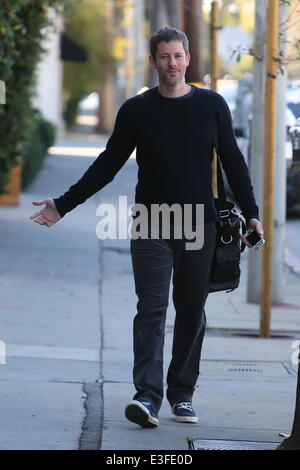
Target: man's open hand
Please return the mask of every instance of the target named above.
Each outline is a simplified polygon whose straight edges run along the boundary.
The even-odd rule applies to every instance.
[[[46,199],[38,201],[33,201],[32,204],[37,206],[45,204],[47,205],[44,208],[39,211],[34,213],[33,215],[28,218],[32,219],[35,222],[40,224],[41,225],[45,225],[49,227],[56,223],[61,217],[59,213],[56,208],[54,201],[52,198],[46,198]]]

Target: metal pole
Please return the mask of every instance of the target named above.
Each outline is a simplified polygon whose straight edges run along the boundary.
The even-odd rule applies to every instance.
[[[286,150],[286,140],[287,136],[286,119],[286,94],[287,78],[286,67],[284,67],[282,73],[278,73],[277,80],[276,115],[276,168],[274,206],[274,226],[272,264],[272,304],[280,304],[284,303],[285,285],[284,260],[285,242],[286,216],[286,181],[287,177]],[[287,24],[289,5],[280,1],[279,12],[279,24]],[[286,33],[281,33],[279,41],[279,50],[285,53],[286,45]]]
[[[253,92],[252,113],[250,139],[250,165],[249,165],[252,183],[257,203],[262,213],[263,209],[263,191],[264,139],[264,99],[266,62],[262,59],[265,55],[266,23],[266,13],[265,0],[256,0],[255,5],[255,25],[254,52],[257,57],[262,57],[254,62],[253,73]],[[262,250],[248,250],[247,294],[247,302],[260,304],[261,286],[261,272]]]
[[[210,40],[210,65],[211,63],[210,72],[210,85],[213,90],[217,91],[217,80],[219,76],[218,48],[218,40],[219,18],[219,5],[217,1],[213,1],[211,5],[211,17]],[[217,161],[215,153],[214,155],[212,165],[212,182],[213,192],[214,196],[217,196]]]
[[[263,221],[265,237],[267,242],[263,250],[262,283],[261,313],[260,324],[260,336],[265,338],[270,336],[271,320],[272,292],[272,263],[273,241],[274,201],[275,165],[276,124],[276,84],[277,62],[273,59],[277,57],[279,2],[278,0],[269,0],[267,14],[267,51],[266,74],[265,116],[265,140],[264,163],[264,206]]]
[[[284,288],[285,284],[284,273],[284,256],[286,209],[286,166],[285,153],[286,131],[286,73],[277,75],[276,132],[276,189],[274,203],[274,226],[272,264],[272,304],[281,304],[284,300]],[[251,142],[250,171],[256,199],[262,213],[263,211],[263,167],[264,161],[263,157],[264,131],[264,98],[266,67],[265,59],[255,61],[253,76],[253,107],[250,138]],[[248,250],[247,302],[260,304],[261,300],[262,275],[261,268],[263,250]],[[256,11],[254,51],[257,56],[263,58],[265,54],[265,41],[266,15],[265,0],[256,0]],[[279,13],[279,24],[287,22],[288,12],[288,5],[280,4]],[[281,51],[285,51],[285,36],[282,32],[279,42]]]

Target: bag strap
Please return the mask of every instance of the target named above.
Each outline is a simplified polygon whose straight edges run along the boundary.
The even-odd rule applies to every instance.
[[[221,218],[225,217],[229,217],[230,213],[229,206],[226,195],[225,187],[224,182],[218,150],[218,138],[217,125],[216,125],[213,132],[214,134],[213,139],[214,137],[214,145],[216,153],[217,165],[217,179],[218,199],[218,203],[219,217]]]
[[[218,210],[219,214],[218,214],[220,218],[225,218],[230,216],[230,214],[229,205],[227,200],[224,182],[221,166],[220,159],[218,154],[217,135],[216,128],[214,131],[214,145],[216,154],[217,166],[217,181],[218,203]]]
[[[216,152],[217,160],[217,178],[218,200],[218,206],[219,216],[222,217],[226,217],[230,215],[229,205],[227,200],[224,182],[219,156]]]
[[[215,133],[214,139],[215,143],[215,147],[217,162],[217,179],[218,201],[218,213],[219,219],[225,221],[230,219],[231,212],[229,206],[227,199],[226,194],[223,176],[221,166],[220,159],[218,153],[216,142],[217,141],[216,131]],[[240,218],[241,222],[242,230],[243,235],[246,231],[246,226],[244,220]],[[245,248],[244,242],[241,245],[241,252],[243,252]],[[222,224],[224,229],[224,225],[228,224]]]

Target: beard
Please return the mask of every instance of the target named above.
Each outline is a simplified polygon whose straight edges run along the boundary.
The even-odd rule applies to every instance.
[[[159,81],[165,85],[168,86],[173,87],[179,84],[184,82],[185,71],[180,70],[175,77],[169,76],[167,72],[159,74]]]

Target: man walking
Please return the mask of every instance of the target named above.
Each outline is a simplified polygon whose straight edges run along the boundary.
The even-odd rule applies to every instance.
[[[134,358],[133,377],[136,393],[125,409],[126,418],[143,427],[158,427],[158,414],[163,398],[163,358],[164,332],[170,281],[173,272],[173,300],[176,312],[173,340],[172,359],[168,369],[166,394],[175,420],[181,422],[195,423],[199,420],[192,406],[192,399],[199,372],[200,356],[206,321],[204,309],[209,287],[209,280],[216,235],[215,221],[217,216],[212,189],[212,150],[216,141],[219,155],[230,185],[246,220],[248,228],[255,229],[262,237],[263,231],[246,163],[237,145],[233,130],[229,108],[223,98],[215,92],[188,85],[185,81],[185,73],[190,59],[187,36],[176,28],[164,28],[150,37],[150,66],[156,69],[159,77],[159,86],[127,100],[121,107],[116,118],[115,126],[106,148],[78,181],[64,194],[58,198],[34,202],[35,205],[47,204],[45,208],[30,217],[41,225],[51,226],[67,213],[109,183],[124,164],[136,147],[136,158],[139,169],[135,197],[136,203],[145,205],[149,210],[154,204],[181,205],[190,204],[193,209],[192,227],[195,223],[196,206],[200,204],[204,205],[204,242],[202,247],[193,250],[187,249],[185,236],[177,238],[173,235],[168,238],[162,237],[159,225],[159,236],[152,238],[150,228],[147,237],[131,238],[130,245],[136,293],[138,297],[137,310],[133,325]]]

